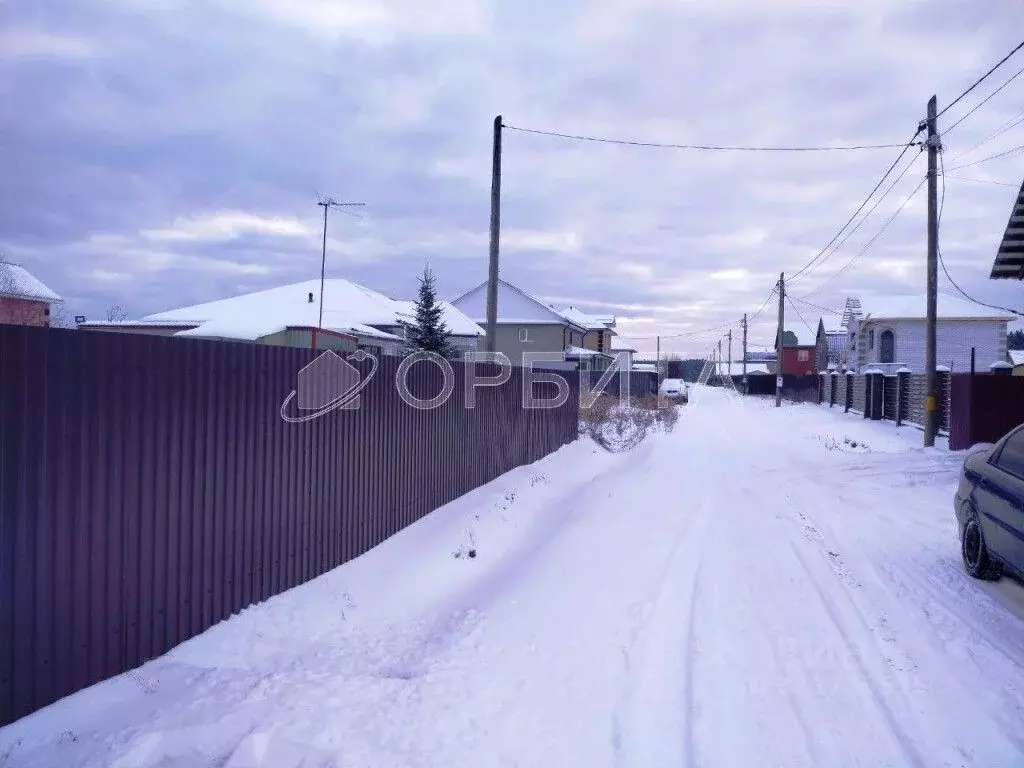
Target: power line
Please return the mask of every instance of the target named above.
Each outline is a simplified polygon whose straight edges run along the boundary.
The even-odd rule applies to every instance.
[[[777,292],[778,288],[777,285],[772,288],[767,297],[757,311],[748,318],[748,325],[757,319]]]
[[[642,147],[710,151],[757,152],[826,152],[883,149],[904,147],[904,144],[870,144],[839,146],[747,146],[671,143],[612,138],[571,134],[545,130],[526,128],[504,124],[504,128],[518,132],[588,142]]]
[[[944,262],[941,247],[937,249],[938,260],[943,271],[950,283],[960,294],[973,303],[989,308],[1007,312],[1019,316],[1024,316],[1024,313],[1004,307],[980,301],[966,293],[952,278]],[[938,224],[941,224],[941,220],[944,204],[946,186],[944,178],[945,177],[941,153],[939,153],[940,171],[942,171],[943,180],[937,218]]]
[[[805,299],[819,292],[832,283],[843,273],[875,243],[888,228],[910,201],[927,181],[927,177],[924,177],[898,208],[883,224],[876,234],[864,244],[864,246],[841,268],[822,284],[802,297]]]
[[[889,176],[910,148],[922,130],[922,126],[919,125],[909,142],[904,146],[901,152],[885,172],[868,195],[844,224],[836,233],[825,247],[803,267],[792,275],[790,279],[793,282],[812,267],[828,250],[838,239],[864,208]]]
[[[990,69],[937,114],[936,117],[940,117],[959,102],[976,88],[997,70],[1016,53],[1024,47],[1024,40],[1013,49]]]
[[[878,196],[871,208],[865,213],[855,225],[846,232],[842,239],[832,245],[829,252],[824,256],[814,269],[818,269],[830,258],[835,255],[866,222],[915,164],[921,156],[920,152],[902,170],[880,196]],[[810,271],[799,277],[790,280],[794,283],[810,274]]]
[[[961,180],[969,182],[989,184],[1018,189],[1020,185],[992,180],[966,177],[951,174],[947,172],[948,173],[943,174],[944,178],[951,178],[955,180]]]
[[[797,301],[810,307],[820,311],[841,316],[843,311],[828,308],[818,304],[810,302],[803,298],[787,295],[787,298],[791,300]]]
[[[799,318],[808,329],[812,333],[816,333],[816,330],[811,327],[807,322],[799,311],[795,304],[790,300],[790,305],[794,310]],[[789,299],[788,295],[786,298]]]
[[[616,338],[622,339],[639,340],[651,340],[659,338],[664,340],[668,339],[681,338],[701,335],[708,333],[725,329],[735,325],[735,320],[730,322],[702,329],[674,334],[663,334],[643,336],[639,335],[634,336],[628,335],[620,335]]]
[[[983,139],[969,148],[957,154],[954,159],[959,159],[1004,134],[1024,121],[1024,111],[1022,111],[994,131]]]
[[[1021,68],[1001,85],[989,94],[989,95],[979,102],[944,131],[944,135],[947,135],[992,98],[1005,88],[1024,72],[1024,68]]]
[[[1005,151],[972,162],[952,167],[950,170],[958,170],[970,167],[1022,151],[1024,151],[1024,145],[1020,145]]]

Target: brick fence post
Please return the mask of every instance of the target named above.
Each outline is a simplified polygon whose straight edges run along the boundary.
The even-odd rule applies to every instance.
[[[938,422],[937,426],[938,430],[945,430],[948,434],[950,423],[951,371],[947,366],[937,366],[938,388]]]
[[[869,419],[872,409],[872,387],[873,371],[865,371],[863,378],[864,384],[864,403],[862,415],[862,419]]]
[[[836,402],[838,379],[838,371],[832,370],[830,373],[830,403],[829,401],[830,408],[834,406]]]

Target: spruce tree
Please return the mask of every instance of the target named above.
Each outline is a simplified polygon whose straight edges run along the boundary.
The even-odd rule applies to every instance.
[[[428,351],[447,356],[451,352],[450,331],[444,323],[442,309],[437,303],[435,278],[428,266],[421,277],[418,298],[415,305],[415,322],[407,325],[407,341],[412,348],[418,351]]]

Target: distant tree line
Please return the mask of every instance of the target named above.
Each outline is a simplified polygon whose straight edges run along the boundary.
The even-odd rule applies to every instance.
[[[1008,333],[1007,342],[1008,340],[1008,349],[1017,350],[1024,350],[1024,330],[1013,330]]]

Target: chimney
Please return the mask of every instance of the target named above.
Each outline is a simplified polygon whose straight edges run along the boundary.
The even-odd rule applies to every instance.
[[[314,303],[314,296],[313,292],[309,292],[308,295],[308,303]]]

